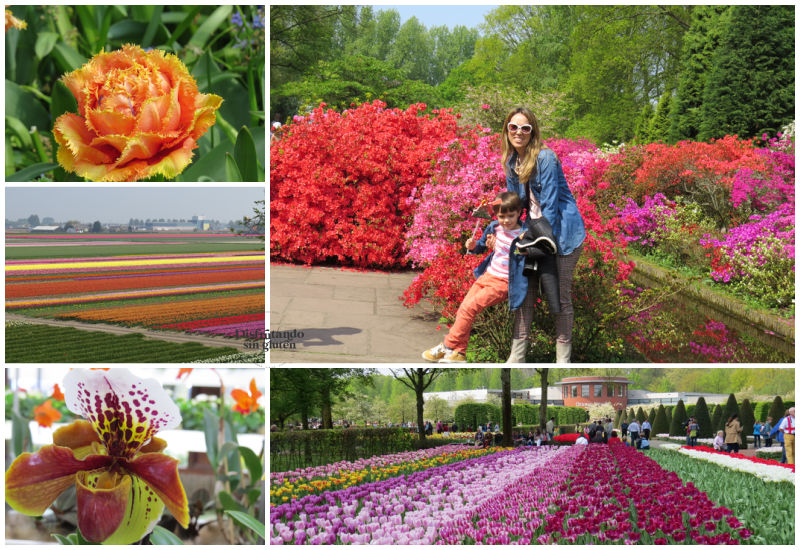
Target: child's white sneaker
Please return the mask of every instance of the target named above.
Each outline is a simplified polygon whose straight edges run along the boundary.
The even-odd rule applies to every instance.
[[[422,353],[422,358],[430,362],[439,362],[447,353],[451,351],[442,343],[427,350]]]
[[[466,359],[465,354],[454,350],[450,350],[437,362],[442,363],[465,363]]]

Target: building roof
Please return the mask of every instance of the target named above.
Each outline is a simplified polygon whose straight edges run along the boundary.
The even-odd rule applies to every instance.
[[[627,384],[632,384],[631,381],[624,377],[615,377],[593,376],[584,376],[582,377],[567,377],[558,382],[557,382],[552,385],[561,385],[578,383],[591,382],[595,383],[597,382],[604,383]]]

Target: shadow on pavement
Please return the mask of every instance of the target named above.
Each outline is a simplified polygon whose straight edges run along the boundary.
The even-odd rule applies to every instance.
[[[357,334],[363,330],[352,327],[332,327],[334,328],[319,329],[313,328],[296,332],[302,332],[302,338],[298,334],[298,338],[290,340],[283,340],[273,339],[273,343],[280,347],[281,343],[295,342],[299,346],[307,348],[309,347],[322,346],[343,345],[343,342],[334,338],[337,336],[343,336]]]

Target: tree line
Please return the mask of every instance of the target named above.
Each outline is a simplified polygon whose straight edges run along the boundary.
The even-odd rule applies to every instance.
[[[511,105],[522,98],[547,112],[554,134],[569,138],[586,137],[599,142],[706,140],[734,133],[744,137],[775,133],[794,119],[794,10],[792,6],[566,6],[500,6],[488,13],[480,28],[434,26],[428,29],[413,17],[401,25],[398,12],[365,6],[271,6],[271,118],[281,122],[322,102],[341,110],[352,104],[381,98],[391,108],[422,102],[433,108],[469,109],[480,96]]]

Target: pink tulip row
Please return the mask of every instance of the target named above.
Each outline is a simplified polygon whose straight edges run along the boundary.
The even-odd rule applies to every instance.
[[[354,461],[342,461],[321,466],[298,469],[286,472],[270,472],[270,485],[279,486],[285,482],[296,483],[317,478],[322,478],[341,473],[390,466],[438,456],[445,453],[453,453],[464,449],[463,445],[447,445],[428,449],[396,453],[359,459]]]

